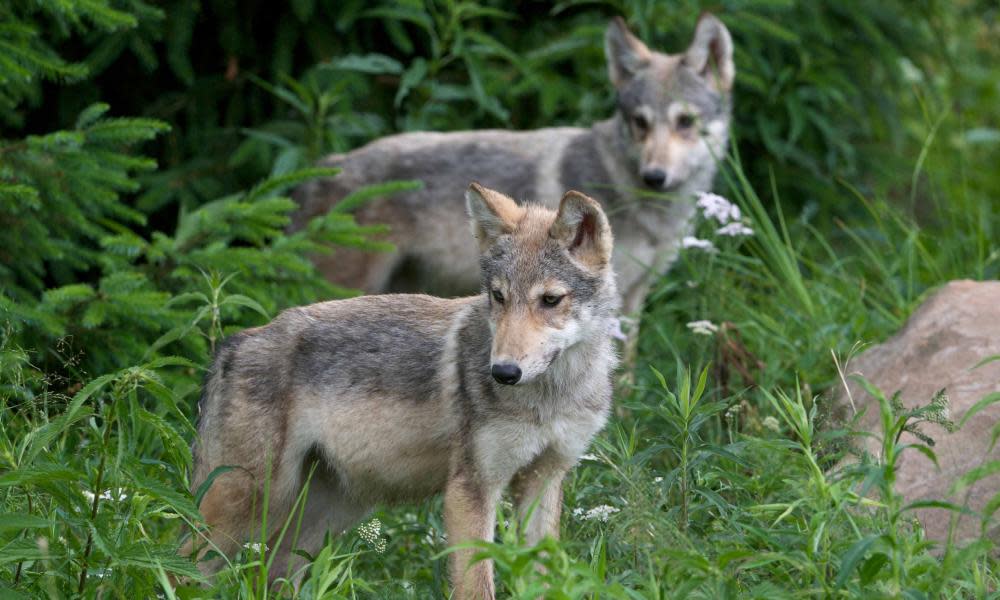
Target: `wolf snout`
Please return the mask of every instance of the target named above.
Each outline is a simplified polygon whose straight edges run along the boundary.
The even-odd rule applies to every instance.
[[[661,191],[674,191],[682,185],[684,181],[685,177],[679,177],[675,174],[673,175],[665,169],[658,167],[645,167],[640,172],[641,177],[647,186],[654,190]]]
[[[666,171],[660,168],[654,167],[642,169],[641,176],[644,182],[650,187],[656,189],[663,187],[667,182],[668,177]]]
[[[491,365],[491,373],[494,379],[501,384],[510,385],[516,384],[521,378],[522,372],[519,366],[513,363],[499,363]]]

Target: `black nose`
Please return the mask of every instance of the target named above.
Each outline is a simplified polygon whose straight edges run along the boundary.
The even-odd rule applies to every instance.
[[[502,384],[511,385],[515,384],[520,380],[522,373],[521,369],[516,364],[510,363],[502,363],[498,364],[492,364],[491,373],[496,381]]]
[[[644,181],[647,185],[653,188],[658,188],[663,185],[667,178],[667,174],[663,169],[655,168],[644,169],[641,174]]]

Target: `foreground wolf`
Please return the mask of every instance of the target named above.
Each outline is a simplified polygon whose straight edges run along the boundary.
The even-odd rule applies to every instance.
[[[236,466],[214,480],[201,505],[212,544],[229,554],[247,539],[258,539],[265,481],[269,479],[268,543],[279,553],[271,576],[283,575],[290,565],[290,536],[278,546],[275,532],[283,525],[312,465],[318,464],[311,480],[298,546],[315,553],[326,531],[337,534],[365,515],[377,503],[416,500],[443,491],[449,544],[494,537],[494,505],[509,484],[522,519],[536,502],[526,527],[529,544],[558,531],[562,479],[605,423],[611,400],[610,374],[617,361],[605,323],[616,312],[618,298],[611,264],[612,234],[599,203],[575,191],[564,194],[557,213],[536,205],[519,205],[506,196],[473,183],[466,196],[478,243],[483,294],[452,300],[419,295],[381,295],[321,303],[285,311],[270,324],[232,336],[219,348],[204,390],[193,484],[196,490],[218,466]],[[487,561],[468,566],[472,550],[460,550],[451,556],[455,598],[493,598],[492,567]]]
[[[630,33],[621,19],[615,19],[607,30],[605,47],[610,78],[617,90],[618,110],[614,117],[586,129],[565,127],[522,132],[495,130],[446,133],[409,133],[382,138],[350,153],[330,156],[323,164],[343,168],[342,174],[302,186],[295,195],[302,207],[294,219],[293,228],[303,227],[311,217],[324,213],[350,192],[373,182],[400,179],[422,179],[425,188],[373,201],[355,212],[360,223],[388,223],[395,253],[376,253],[342,250],[315,259],[320,270],[330,281],[369,292],[416,291],[447,295],[470,293],[478,286],[478,266],[472,242],[464,234],[464,212],[458,201],[469,178],[511,193],[514,199],[553,203],[563,189],[576,189],[602,200],[616,238],[615,269],[626,315],[639,312],[653,279],[668,267],[694,213],[692,196],[711,188],[718,160],[725,155],[730,121],[730,92],[734,76],[731,38],[723,23],[707,14],[699,20],[692,44],[683,54],[667,55],[652,51]],[[642,191],[669,192],[669,201],[642,195]]]

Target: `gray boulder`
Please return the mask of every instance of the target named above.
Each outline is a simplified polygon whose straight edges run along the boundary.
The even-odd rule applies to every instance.
[[[980,282],[962,280],[948,283],[928,298],[912,315],[902,330],[884,343],[870,348],[847,365],[847,373],[860,373],[889,397],[897,390],[901,391],[900,399],[907,408],[928,404],[938,390],[945,387],[951,403],[951,418],[957,423],[969,408],[989,393],[1000,391],[1000,362],[993,362],[972,370],[974,366],[986,357],[1000,354],[1000,281]],[[983,480],[966,492],[953,497],[948,493],[957,478],[986,461],[1000,460],[1000,448],[989,449],[992,431],[1000,419],[1000,404],[994,404],[976,415],[961,430],[950,434],[940,425],[924,424],[920,429],[934,440],[940,470],[925,456],[915,451],[904,452],[897,474],[897,488],[908,502],[924,499],[944,500],[961,505],[968,499],[968,507],[977,512],[1000,490],[1000,474]],[[857,410],[868,409],[857,429],[881,435],[878,401],[851,382],[851,397]],[[931,539],[946,540],[952,513],[947,510],[928,509],[914,511]],[[957,541],[978,537],[981,525],[976,517],[962,516],[955,535]],[[864,443],[870,453],[878,455],[878,440],[867,439]],[[999,529],[995,520],[990,529],[990,537],[998,538]],[[907,443],[919,441],[906,432],[901,441]],[[850,411],[849,401],[845,394],[840,405]]]

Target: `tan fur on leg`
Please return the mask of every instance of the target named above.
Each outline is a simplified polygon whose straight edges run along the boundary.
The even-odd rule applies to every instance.
[[[459,476],[451,479],[446,488],[444,500],[444,513],[449,542],[453,545],[476,540],[492,541],[494,535],[495,519],[495,494],[489,492],[466,477]],[[452,553],[450,560],[451,572],[454,591],[451,597],[455,600],[492,600],[495,596],[492,563],[488,559],[469,565],[476,550],[472,548],[465,548]]]
[[[218,476],[201,501],[200,509],[208,527],[207,540],[195,531],[179,551],[182,556],[192,556],[197,561],[210,550],[216,550],[223,555],[230,555],[239,549],[242,542],[250,532],[254,522],[253,505],[253,479],[245,473],[235,471]],[[218,558],[213,560],[199,563],[199,569],[206,575],[212,575],[223,566],[223,558]]]
[[[548,534],[558,539],[562,499],[562,481],[567,470],[565,466],[558,463],[553,455],[547,452],[518,474],[511,483],[512,493],[519,517],[523,524],[525,540],[529,545],[535,545]]]

